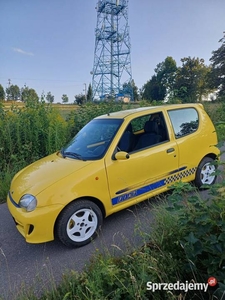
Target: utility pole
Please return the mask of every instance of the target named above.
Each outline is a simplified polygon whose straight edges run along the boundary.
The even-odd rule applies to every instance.
[[[8,87],[7,100],[11,100],[11,96],[9,88],[10,88],[11,84],[11,79],[8,79]]]
[[[87,102],[87,87],[86,83],[84,83],[84,87],[85,97],[85,102]]]

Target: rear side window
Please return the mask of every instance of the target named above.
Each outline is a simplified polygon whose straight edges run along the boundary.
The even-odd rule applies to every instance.
[[[168,111],[169,116],[171,120],[176,138],[179,138],[192,133],[196,131],[198,129],[199,123],[199,117],[197,112],[196,109],[192,108],[183,108],[185,109],[180,109]]]

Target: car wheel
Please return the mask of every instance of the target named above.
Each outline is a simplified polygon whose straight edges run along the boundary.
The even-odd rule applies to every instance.
[[[215,175],[216,169],[216,167],[214,163],[216,161],[209,157],[204,157],[206,158],[203,158],[198,167],[196,173],[195,181],[195,185],[199,188],[203,185],[211,185],[215,183],[216,177],[216,173]]]
[[[103,222],[103,218],[102,213],[100,209],[96,204],[91,201],[87,200],[77,200],[67,206],[61,213],[58,219],[56,227],[56,233],[60,241],[67,246],[71,246],[78,247],[88,244],[96,236],[99,229]]]

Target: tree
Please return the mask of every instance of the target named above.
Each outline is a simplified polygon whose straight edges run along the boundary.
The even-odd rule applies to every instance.
[[[87,94],[87,101],[92,101],[93,93],[91,84],[89,84]]]
[[[38,102],[39,100],[39,98],[35,90],[26,86],[25,87],[21,89],[21,101],[26,102],[30,101],[31,102]]]
[[[131,84],[133,91],[133,100],[135,101],[139,100],[139,95],[138,88],[135,83],[133,79],[132,78]]]
[[[11,85],[7,88],[6,89],[7,100],[19,100],[20,98],[20,88],[16,85]]]
[[[69,99],[67,95],[65,94],[63,94],[62,97],[62,102],[64,103],[68,103]]]
[[[125,97],[129,95],[132,101],[133,99],[134,101],[139,99],[138,91],[138,87],[135,84],[134,80],[133,79],[129,82],[125,82],[123,85],[123,88],[121,92]]]
[[[5,92],[3,87],[0,83],[0,101],[6,100],[5,99]]]
[[[218,50],[212,52],[213,56],[209,59],[212,63],[212,70],[210,78],[211,80],[211,86],[219,90],[219,95],[224,96],[225,96],[225,33],[224,31],[224,36],[218,41],[223,44],[218,48]]]
[[[48,92],[46,96],[46,101],[50,103],[53,103],[54,101],[54,96],[50,93],[52,92]]]
[[[75,97],[75,101],[74,102],[79,105],[81,105],[85,102],[86,98],[85,100],[85,95],[81,94],[73,96]]]
[[[175,77],[177,69],[176,61],[170,56],[168,56],[164,61],[160,63],[156,66],[155,71],[157,78],[157,82],[162,85],[161,89],[163,90],[166,89],[166,94],[168,95],[172,93]]]
[[[145,84],[144,85],[142,89],[143,90],[142,97],[145,100],[153,101],[154,100],[158,101],[164,99],[166,95],[166,87],[159,81],[158,80],[156,75],[153,75],[149,81]]]
[[[182,66],[177,69],[175,80],[173,87],[173,92],[175,97],[180,98],[184,102],[194,102],[201,101],[203,95],[207,95],[210,90],[208,83],[206,79],[211,70],[212,69],[204,64],[204,59],[186,57],[181,59]]]
[[[164,100],[167,94],[171,93],[171,92],[173,88],[174,80],[177,69],[176,62],[172,57],[168,56],[164,61],[158,64],[157,65],[155,69],[155,73],[151,78],[143,87],[142,98],[151,101],[155,100],[159,101],[160,100]]]

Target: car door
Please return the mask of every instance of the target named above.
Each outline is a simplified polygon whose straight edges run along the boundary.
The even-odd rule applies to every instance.
[[[178,109],[168,110],[168,114],[173,128],[175,139],[177,143],[180,155],[179,156],[179,168],[186,168],[186,170],[194,170],[188,174],[194,176],[194,172],[197,166],[204,155],[204,150],[206,146],[205,145],[204,140],[200,134],[199,135],[200,130],[199,125],[200,127],[199,116],[198,111],[193,107],[182,108]]]
[[[130,152],[127,159],[119,160],[114,160],[112,156],[106,156],[105,162],[109,188],[111,199],[112,209],[116,211],[152,196],[166,190],[168,175],[176,172],[178,168],[178,151],[176,142],[168,136],[165,140],[154,145],[133,151]]]

